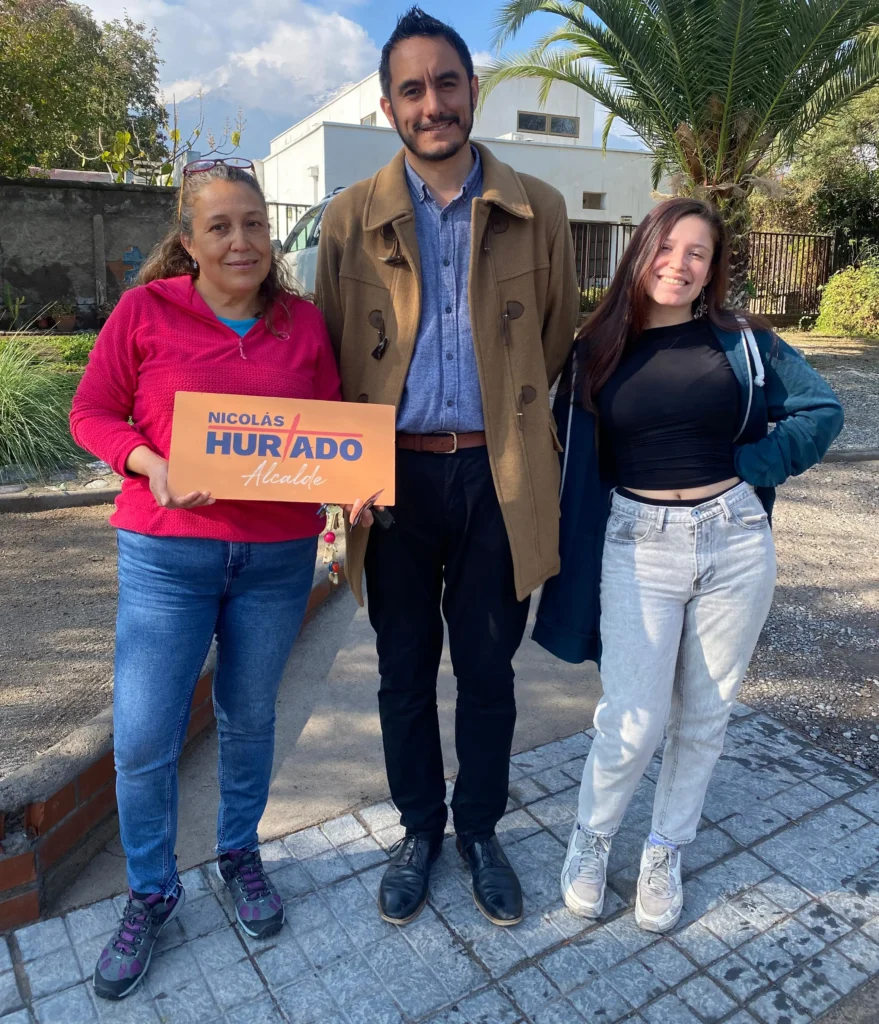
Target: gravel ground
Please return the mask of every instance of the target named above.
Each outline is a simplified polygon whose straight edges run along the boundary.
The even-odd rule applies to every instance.
[[[832,447],[836,449],[856,449],[879,448],[879,344],[864,342],[854,339],[836,339],[810,334],[783,332],[786,340],[803,351],[810,363],[825,376],[841,400],[846,412],[846,426]]]
[[[112,693],[112,658],[116,600],[116,572],[115,532],[107,523],[110,505],[40,512],[0,514],[0,606],[3,623],[0,632],[0,719],[2,726],[0,749],[0,779],[107,706]]]
[[[742,691],[741,700],[808,734],[815,742],[859,765],[879,774],[879,548],[876,527],[879,517],[879,461],[875,462],[823,464],[780,488],[773,522],[780,570],[775,600]]]

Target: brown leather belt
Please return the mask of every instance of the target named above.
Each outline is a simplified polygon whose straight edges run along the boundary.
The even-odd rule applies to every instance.
[[[398,448],[408,450],[441,454],[452,454],[460,449],[478,447],[484,447],[486,443],[486,437],[483,431],[461,433],[447,432],[432,434],[418,434],[396,433],[396,444]]]

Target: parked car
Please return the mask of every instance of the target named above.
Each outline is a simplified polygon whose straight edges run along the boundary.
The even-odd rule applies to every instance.
[[[317,255],[321,222],[325,210],[331,199],[344,188],[339,187],[306,212],[294,226],[281,247],[284,260],[291,272],[297,288],[304,294],[313,294],[315,286]]]

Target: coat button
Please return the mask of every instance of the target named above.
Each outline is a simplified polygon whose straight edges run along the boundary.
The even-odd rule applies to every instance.
[[[365,403],[369,401],[369,397],[366,393],[358,395],[358,402]]]

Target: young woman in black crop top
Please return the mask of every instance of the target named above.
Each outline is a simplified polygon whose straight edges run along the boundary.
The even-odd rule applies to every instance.
[[[605,298],[580,335],[570,408],[561,430],[568,443],[562,493],[562,573],[546,585],[533,637],[564,657],[587,632],[584,619],[567,629],[572,641],[559,641],[559,621],[572,622],[577,593],[588,596],[588,581],[578,591],[565,581],[566,561],[587,558],[564,540],[574,534],[582,553],[588,546],[596,492],[579,483],[594,462],[594,439],[597,435],[600,475],[614,486],[604,537],[600,578],[602,696],[595,715],[596,736],[583,774],[577,819],[562,870],[561,887],[567,907],[580,916],[597,917],[602,913],[608,855],[627,806],[664,733],[667,738],[655,791],[652,829],[642,851],[635,910],[638,924],[649,931],[668,931],[679,919],[682,907],[680,846],[695,839],[708,784],[722,748],[729,715],[772,600],[777,565],[767,511],[776,483],[818,461],[841,426],[841,410],[829,388],[793,350],[746,317],[723,309],[729,261],[723,225],[715,210],[702,202],[680,199],[661,204],[639,225]],[[576,477],[580,498],[566,501],[565,474]],[[573,431],[576,404],[591,424]]]

